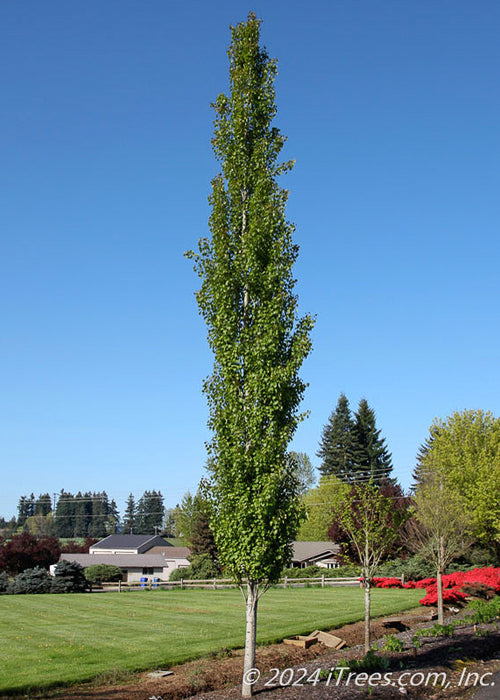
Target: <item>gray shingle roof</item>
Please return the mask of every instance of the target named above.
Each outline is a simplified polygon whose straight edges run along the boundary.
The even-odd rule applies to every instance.
[[[160,545],[166,547],[171,546],[168,542],[159,536],[149,535],[111,534],[91,547],[92,550],[101,549],[137,549],[142,547],[151,541],[151,546]]]
[[[85,567],[98,564],[107,564],[114,565],[120,568],[135,568],[152,567],[163,568],[167,566],[165,558],[161,555],[139,554],[103,554],[62,553],[59,560],[74,561]]]
[[[296,541],[292,542],[293,550],[292,561],[302,562],[308,560],[321,558],[337,554],[340,549],[339,545],[332,542],[322,542],[318,541],[314,542],[303,542]]]

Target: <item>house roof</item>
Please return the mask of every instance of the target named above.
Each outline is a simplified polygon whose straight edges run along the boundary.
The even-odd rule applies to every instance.
[[[112,534],[101,540],[91,547],[92,550],[101,549],[120,549],[124,550],[141,548],[151,542],[151,546],[158,545],[165,547],[171,546],[167,541],[160,537],[155,535]]]
[[[324,542],[316,541],[306,542],[294,541],[292,544],[293,550],[292,561],[302,562],[338,554],[340,550],[340,546],[332,542]]]
[[[110,553],[94,554],[66,553],[62,553],[59,560],[72,561],[79,563],[84,567],[99,564],[108,564],[116,566],[120,568],[137,568],[150,567],[163,568],[168,564],[162,555],[139,554],[114,554]]]
[[[190,551],[189,547],[177,547],[171,545],[167,547],[159,546],[155,546],[148,550],[148,554],[161,554],[164,558],[168,560],[175,559],[187,559],[190,555]]]

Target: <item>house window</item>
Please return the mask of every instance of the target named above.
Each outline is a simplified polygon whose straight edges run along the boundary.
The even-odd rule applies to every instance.
[[[152,567],[144,567],[142,571],[143,575],[153,575],[154,573],[154,568]]]

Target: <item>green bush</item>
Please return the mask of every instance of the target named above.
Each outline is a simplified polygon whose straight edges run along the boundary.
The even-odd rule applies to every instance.
[[[220,577],[220,571],[217,565],[208,554],[201,554],[192,557],[190,566],[185,568],[176,569],[170,574],[169,581],[180,581],[181,579],[190,580],[200,580]]]
[[[295,567],[286,569],[282,572],[282,578],[286,577],[290,579],[303,578],[314,578],[321,577],[322,574],[328,575],[326,569],[314,565],[304,568]]]
[[[83,567],[76,562],[65,561],[63,560],[57,564],[52,582],[51,592],[56,593],[74,593],[86,591],[87,586],[87,582],[85,578]]]
[[[27,569],[15,577],[12,586],[9,586],[8,592],[12,592],[14,594],[25,594],[48,593],[51,589],[52,580],[47,570],[41,567],[36,567],[31,569]]]
[[[6,572],[1,572],[0,575],[0,593],[6,593],[8,590],[10,581],[8,576]]]
[[[85,576],[86,580],[92,583],[111,582],[123,580],[123,571],[117,566],[106,564],[95,564],[85,568]]]

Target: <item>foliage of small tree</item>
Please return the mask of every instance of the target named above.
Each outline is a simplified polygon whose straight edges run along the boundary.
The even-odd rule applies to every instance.
[[[9,587],[9,592],[16,594],[26,594],[49,593],[52,585],[52,580],[50,575],[47,570],[42,567],[34,567],[36,568],[27,569],[16,576],[15,577],[11,587]]]
[[[370,609],[371,599],[370,595],[372,581],[380,563],[388,553],[397,537],[406,516],[405,512],[394,507],[394,499],[384,495],[378,487],[372,482],[354,485],[346,496],[342,499],[338,499],[333,503],[334,520],[346,534],[348,538],[348,544],[355,553],[361,568],[365,593],[365,649],[367,653],[370,649]]]
[[[87,583],[84,572],[84,568],[77,562],[64,560],[59,562],[55,568],[51,589],[51,593],[73,593],[84,592],[87,587]]]
[[[223,569],[241,584],[246,599],[247,617],[244,666],[247,671],[255,665],[255,641],[258,599],[269,583],[277,579],[291,555],[290,546],[301,518],[298,485],[286,461],[286,451],[300,418],[297,412],[305,387],[297,373],[311,346],[309,334],[313,324],[309,315],[299,320],[292,267],[299,251],[292,241],[293,228],[286,219],[285,208],[288,192],[278,186],[277,178],[293,167],[277,160],[285,139],[271,123],[276,113],[274,83],[277,65],[259,45],[260,22],[252,12],[247,21],[232,28],[232,42],[228,52],[230,63],[230,93],[219,95],[214,106],[216,115],[213,148],[223,170],[212,182],[210,229],[212,238],[200,240],[199,254],[189,253],[203,282],[196,299],[208,327],[208,342],[214,354],[214,371],[204,384],[210,411],[209,425],[214,435],[209,447],[210,471],[211,523]],[[242,695],[251,696],[252,686],[243,681]]]
[[[61,551],[59,541],[56,537],[38,537],[27,532],[18,535],[14,535],[9,541],[4,542],[0,549],[0,570],[4,570],[9,574],[13,576],[27,569],[39,566],[43,567],[47,569],[58,561]]]
[[[337,500],[342,500],[349,491],[349,486],[334,476],[320,478],[318,486],[306,492],[303,498],[306,513],[306,517],[301,524],[296,538],[301,541],[327,541],[330,539],[329,532],[334,515],[334,502]]]
[[[118,566],[107,564],[94,564],[85,568],[85,579],[92,583],[113,582],[122,580],[123,576],[122,570]]]
[[[454,489],[448,488],[439,474],[429,473],[424,481],[418,487],[414,497],[416,522],[413,531],[413,541],[421,556],[433,563],[437,578],[438,623],[444,624],[443,588],[442,578],[448,565],[465,551],[470,542],[468,536],[471,520],[467,510],[464,498]]]
[[[497,561],[500,561],[500,418],[495,418],[492,413],[478,410],[468,410],[454,413],[445,420],[435,420],[430,429],[430,439],[426,453],[422,456],[422,483],[437,474],[447,493],[454,491],[463,499],[466,511],[471,515],[470,529],[472,537],[481,543],[495,546]]]

